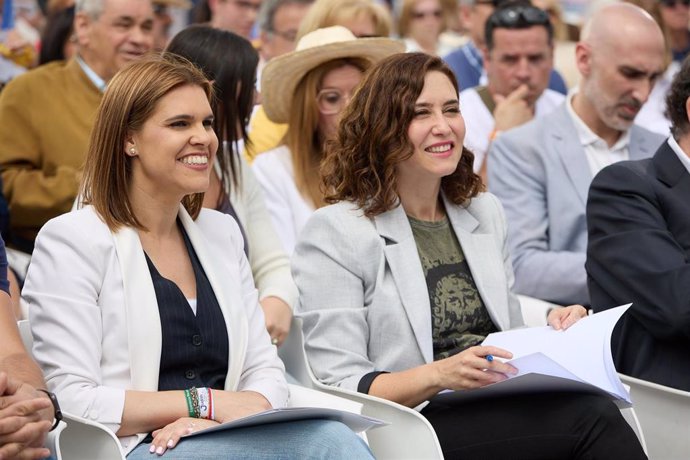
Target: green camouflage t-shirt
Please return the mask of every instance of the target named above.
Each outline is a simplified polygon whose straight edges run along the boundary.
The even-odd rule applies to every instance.
[[[424,272],[430,300],[434,359],[439,360],[458,353],[467,348],[481,343],[488,334],[497,330],[480,296],[461,247],[447,217],[437,222],[422,221],[408,216]]]

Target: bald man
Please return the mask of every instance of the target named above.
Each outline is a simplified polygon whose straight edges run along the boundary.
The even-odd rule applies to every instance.
[[[547,117],[538,119],[499,136],[492,144],[488,158],[489,189],[503,202],[508,223],[508,242],[515,272],[515,289],[517,293],[561,304],[590,304],[584,267],[587,236],[585,209],[588,189],[592,179],[603,167],[622,160],[649,158],[663,141],[663,137],[633,124],[633,120],[648,97],[655,81],[664,69],[664,37],[656,22],[643,10],[630,4],[619,3],[609,5],[597,11],[583,29],[582,40],[576,47],[576,63],[581,76],[580,88],[572,91],[564,103]]]

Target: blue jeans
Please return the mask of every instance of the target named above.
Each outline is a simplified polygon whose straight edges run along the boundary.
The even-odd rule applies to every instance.
[[[355,434],[345,425],[339,422],[324,420],[303,420],[299,421],[270,424],[219,432],[181,440],[175,448],[167,451],[162,456],[162,460],[189,459],[209,460],[244,459],[306,459],[327,459],[331,460],[374,459],[373,455],[364,441]],[[149,452],[150,443],[142,443],[127,455],[127,460],[152,460],[160,457]]]

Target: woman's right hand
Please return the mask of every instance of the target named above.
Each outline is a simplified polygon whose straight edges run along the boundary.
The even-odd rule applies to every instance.
[[[167,449],[173,449],[179,442],[182,437],[188,434],[208,428],[219,424],[218,422],[211,420],[183,417],[171,423],[160,429],[153,431],[152,435],[154,438],[150,446],[150,453],[159,455],[163,455]]]
[[[224,423],[261,412],[271,409],[272,407],[268,400],[264,396],[257,392],[251,391],[237,391],[233,392],[227,391],[213,390],[213,399],[215,407],[215,420],[220,423]]]
[[[458,390],[478,388],[507,379],[509,375],[517,374],[516,368],[497,359],[488,360],[487,356],[506,359],[512,358],[512,353],[500,348],[492,346],[474,346],[450,357],[434,362],[438,386],[445,389]]]

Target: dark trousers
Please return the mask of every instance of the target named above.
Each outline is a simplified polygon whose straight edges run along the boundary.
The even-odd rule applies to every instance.
[[[576,393],[544,393],[497,398],[452,405],[432,401],[421,413],[429,420],[436,432],[446,459],[528,459],[532,460],[545,459],[647,459],[633,430],[621,415],[619,409],[606,397]]]

